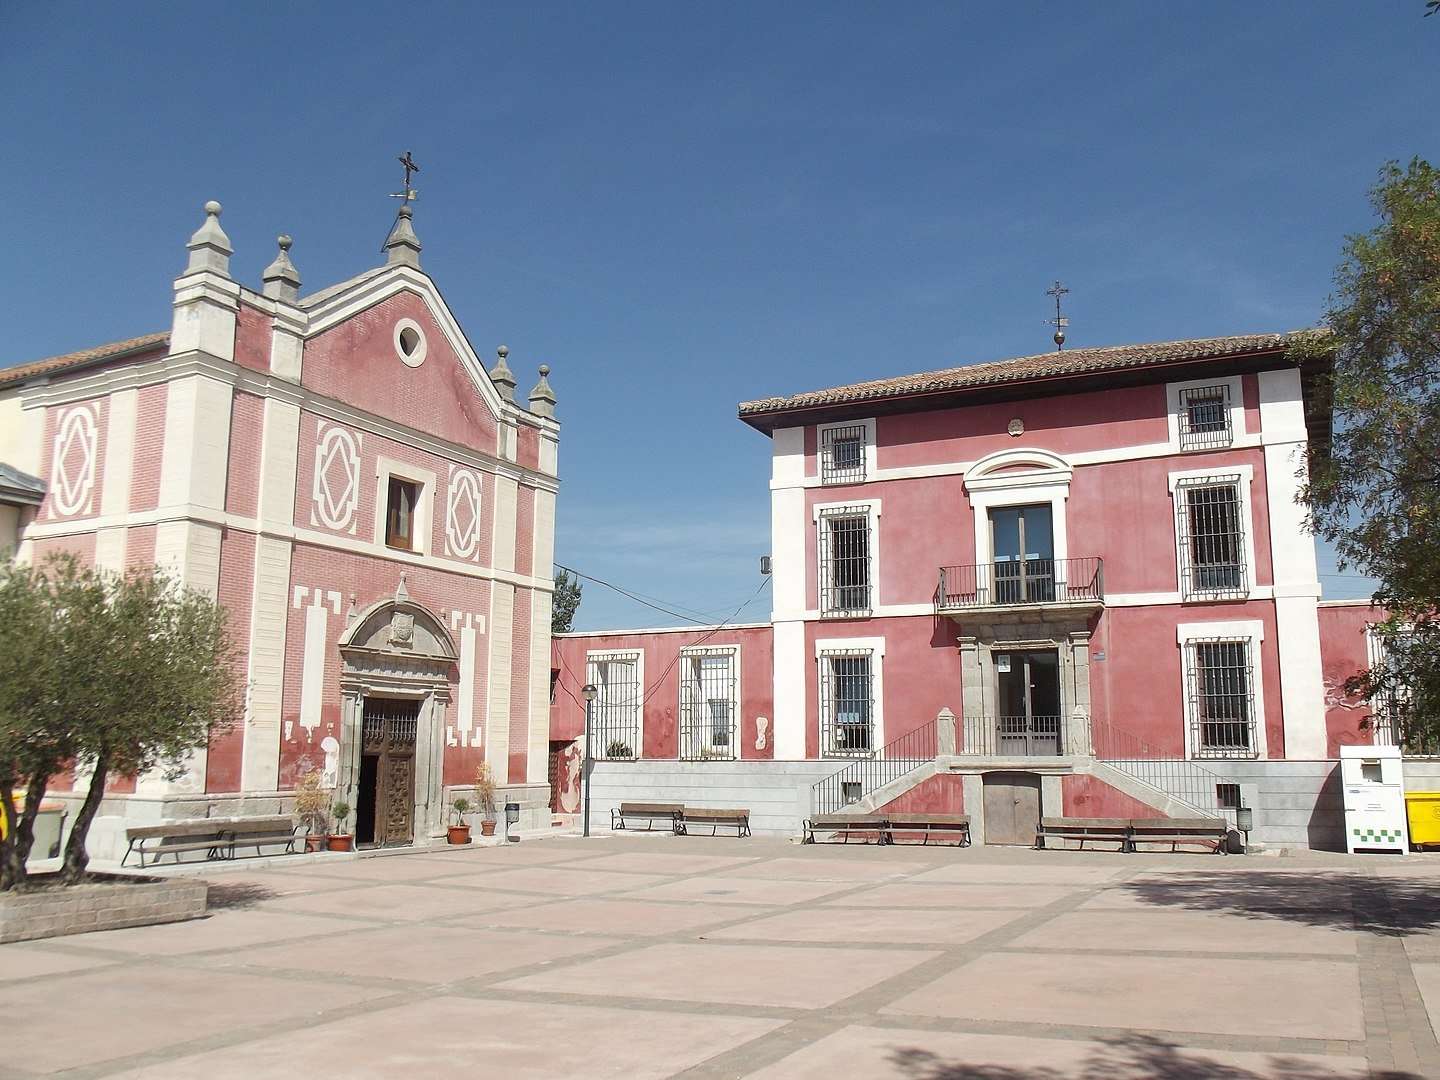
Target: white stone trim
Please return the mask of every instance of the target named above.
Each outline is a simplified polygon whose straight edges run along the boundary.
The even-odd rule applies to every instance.
[[[451,464],[449,468],[446,502],[446,526],[445,530],[448,554],[454,557],[468,560],[476,557],[483,532],[483,490],[479,474],[473,470]],[[461,500],[468,497],[472,507],[472,520],[468,530],[462,527],[457,512],[461,506]]]
[[[52,514],[67,517],[86,517],[92,513],[99,447],[98,405],[94,403],[78,404],[57,414],[48,491]],[[81,455],[74,474],[65,469],[65,460],[77,446]]]
[[[993,561],[993,541],[989,512],[993,509],[1031,505],[1049,504],[1051,508],[1053,559],[1060,562],[1068,558],[1068,531],[1066,509],[1073,469],[1068,461],[1055,453],[1037,448],[1016,448],[997,452],[979,459],[965,476],[964,485],[972,507],[976,565],[987,565]],[[1033,465],[1032,472],[1001,471],[1016,465]]]
[[[884,714],[884,660],[886,648],[885,637],[857,637],[817,639],[814,644],[814,659],[817,681],[817,696],[819,684],[817,680],[826,677],[821,665],[822,653],[829,651],[841,651],[870,656],[872,673],[872,690],[874,706],[872,716],[872,746],[877,757],[886,744]],[[817,697],[817,711],[815,715],[815,724],[818,741],[821,719],[819,714]],[[817,754],[824,758],[823,748],[817,740]]]
[[[1172,499],[1171,518],[1177,585],[1181,584],[1181,568],[1183,560],[1178,519],[1179,508],[1174,502],[1177,488],[1181,481],[1215,479],[1230,475],[1239,475],[1238,499],[1246,556],[1246,590],[1243,596],[1238,596],[1234,590],[1222,590],[1211,592],[1197,592],[1181,600],[1186,603],[1202,603],[1224,600],[1256,599],[1258,571],[1251,494],[1254,470],[1250,462],[1232,465],[1217,465],[1206,468],[1175,471],[1168,472],[1168,489]]]
[[[510,712],[512,689],[514,604],[515,590],[510,584],[497,581],[491,588],[490,624],[484,756],[497,783],[508,780],[510,737]]]
[[[397,320],[393,329],[393,345],[397,357],[406,367],[417,368],[423,364],[428,351],[428,340],[419,324],[407,317]],[[407,330],[413,331],[417,338],[416,348],[408,355],[403,348],[402,334]]]
[[[1190,702],[1189,685],[1191,672],[1189,642],[1198,639],[1228,639],[1247,642],[1254,683],[1252,687],[1256,746],[1254,758],[1261,760],[1268,759],[1268,740],[1264,693],[1263,653],[1264,625],[1261,620],[1218,620],[1214,621],[1176,624],[1176,640],[1181,654],[1181,693],[1187,758],[1197,759],[1193,742],[1194,718]],[[1233,760],[1225,758],[1216,759],[1200,758],[1196,760]]]
[[[1177,454],[1229,449],[1236,445],[1235,440],[1246,431],[1242,376],[1236,375],[1166,383],[1167,415],[1170,451]],[[1228,408],[1232,440],[1222,446],[1209,446],[1182,450],[1180,438],[1181,391],[1219,385],[1224,385],[1227,389],[1229,404]]]
[[[317,420],[312,486],[311,524],[354,535],[357,531],[360,490],[360,476],[362,437],[344,427]],[[344,468],[345,481],[339,492],[331,490],[332,473],[337,460]]]
[[[876,420],[872,417],[817,424],[816,429],[815,476],[826,487],[837,487],[845,484],[866,482],[875,476],[878,466],[876,436]],[[828,484],[823,483],[823,459],[824,433],[828,430],[856,427],[863,428],[863,446],[864,476],[859,480],[850,480]],[[801,431],[803,436],[803,429],[788,429]]]
[[[812,504],[811,515],[815,528],[815,547],[817,575],[815,596],[818,604],[820,595],[823,591],[820,576],[824,569],[821,538],[821,520],[827,512],[845,509],[864,509],[867,515],[869,566],[869,598],[868,609],[872,614],[880,605],[881,555],[881,542],[879,522],[882,511],[882,501],[878,498],[870,498]],[[826,614],[826,618],[835,618],[839,615]]]
[[[415,545],[409,552],[427,558],[431,553],[433,516],[437,478],[433,471],[383,456],[377,456],[375,465],[376,477],[376,496],[374,516],[374,541],[376,546],[387,550],[404,552],[408,549],[391,548],[385,542],[386,520],[388,509],[388,485],[392,477],[420,485],[420,496],[415,512],[411,535]]]
[[[109,399],[105,441],[105,459],[99,511],[103,515],[123,514],[129,510],[135,454],[134,450],[138,412],[138,391],[132,389],[114,393]]]

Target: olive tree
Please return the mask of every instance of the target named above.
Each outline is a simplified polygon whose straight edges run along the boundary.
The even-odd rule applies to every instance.
[[[159,772],[173,778],[184,772],[192,753],[236,720],[243,706],[237,653],[229,635],[225,608],[203,593],[182,587],[162,570],[135,571],[122,576],[86,568],[71,557],[59,555],[34,568],[9,562],[0,568],[0,786],[8,805],[12,791],[23,786],[26,795],[23,815],[7,809],[3,888],[24,882],[24,863],[33,842],[33,820],[52,777],[70,769],[87,786],[66,844],[63,875],[67,884],[82,880],[87,864],[86,839],[110,778]]]

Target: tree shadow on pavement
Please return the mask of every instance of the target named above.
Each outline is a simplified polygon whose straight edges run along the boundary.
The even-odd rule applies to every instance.
[[[1232,914],[1259,919],[1281,919],[1314,926],[1361,929],[1377,933],[1399,935],[1422,932],[1440,926],[1440,880],[1310,875],[1296,872],[1218,871],[1206,873],[1178,873],[1127,882],[1117,888],[1155,906]]]
[[[897,1050],[890,1058],[903,1076],[916,1080],[1331,1080],[1421,1080],[1418,1074],[1400,1071],[1380,1071],[1321,1068],[1314,1062],[1278,1054],[1267,1056],[1263,1071],[1227,1064],[1211,1058],[1204,1050],[1189,1050],[1154,1037],[1136,1035],[1097,1040],[1100,1045],[1070,1070],[1045,1066],[1030,1068],[996,1064],[971,1064],[946,1059],[930,1051],[916,1048]]]
[[[252,908],[262,901],[273,898],[279,894],[265,885],[253,881],[249,882],[212,883],[209,887],[207,909],[212,912],[220,910],[234,910]]]

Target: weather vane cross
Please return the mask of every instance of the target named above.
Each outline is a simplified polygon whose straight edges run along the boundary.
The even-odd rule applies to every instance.
[[[403,198],[406,202],[413,201],[418,193],[411,187],[411,180],[412,174],[420,171],[420,166],[412,160],[411,152],[407,150],[404,154],[397,159],[402,165],[405,171],[404,184],[404,192],[395,194],[391,197]]]
[[[1068,317],[1061,315],[1061,298],[1070,291],[1057,279],[1045,294],[1055,298],[1055,318],[1047,321],[1056,328],[1053,337],[1058,352],[1062,350],[1066,339],[1065,330],[1069,322]]]

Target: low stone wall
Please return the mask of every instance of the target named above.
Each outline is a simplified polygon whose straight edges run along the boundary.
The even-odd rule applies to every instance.
[[[121,875],[94,875],[98,880],[67,888],[53,887],[0,894],[0,943],[32,940],[104,930],[181,921],[203,916],[207,911],[208,883],[191,878],[162,879]]]

